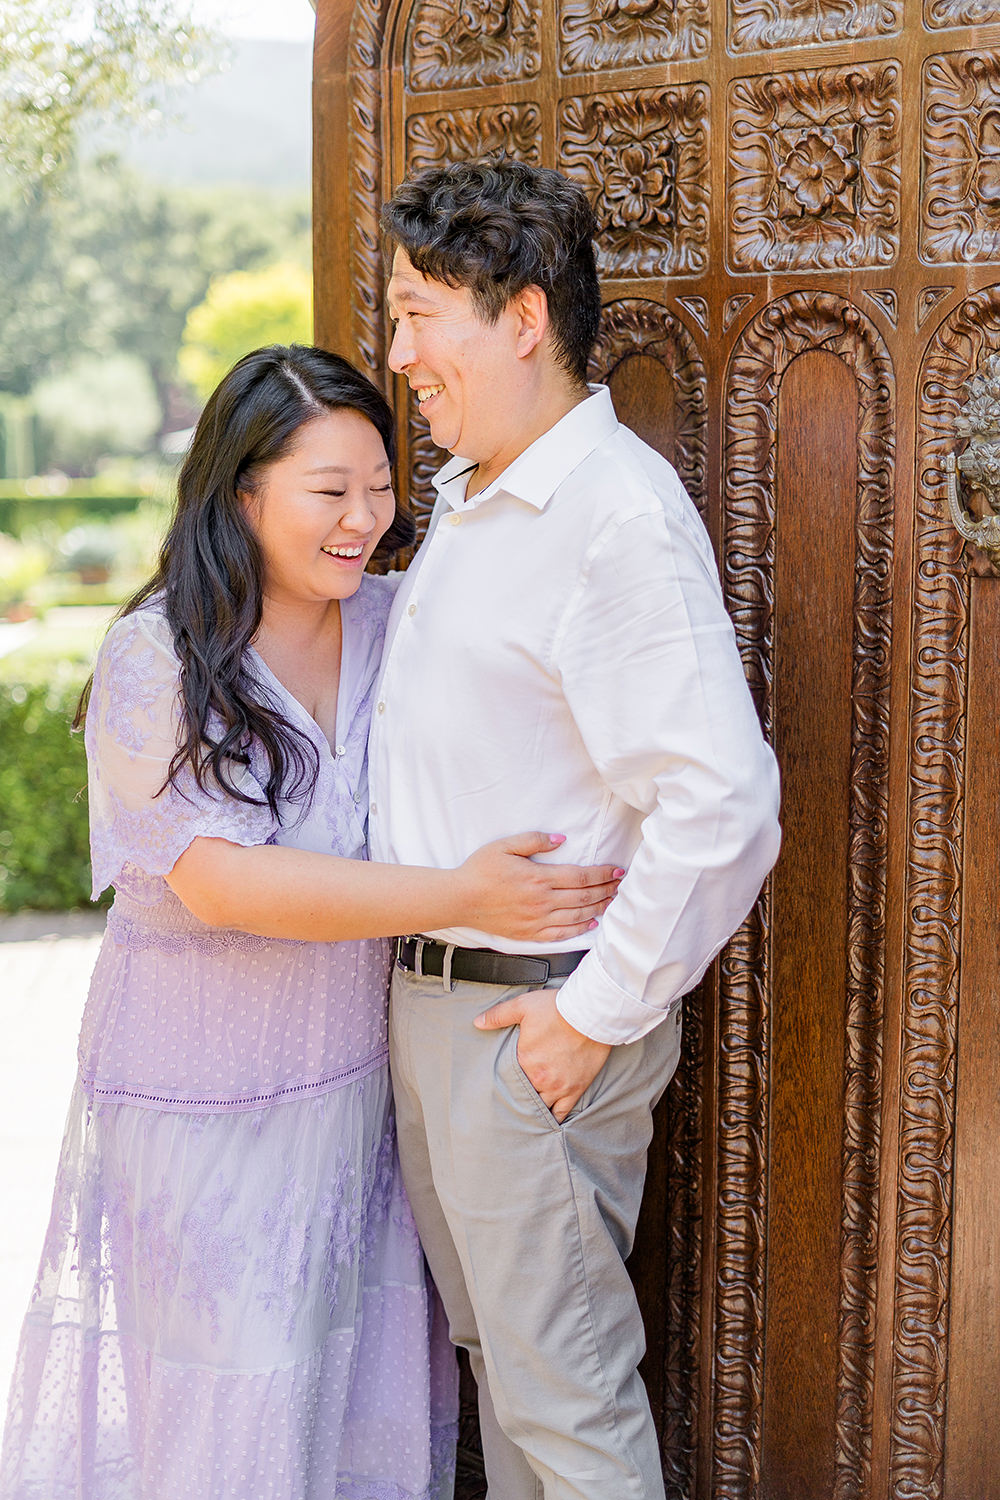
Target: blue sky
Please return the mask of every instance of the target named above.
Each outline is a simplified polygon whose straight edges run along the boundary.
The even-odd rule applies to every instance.
[[[226,36],[311,42],[313,37],[315,16],[309,0],[189,0],[190,9],[195,20],[215,27]]]

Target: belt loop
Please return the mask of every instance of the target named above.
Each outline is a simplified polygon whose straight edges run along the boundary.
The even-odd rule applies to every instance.
[[[416,939],[415,949],[414,972],[417,977],[423,978],[423,952],[426,945],[427,939],[420,937]]]
[[[454,984],[452,980],[452,962],[455,949],[455,944],[447,944],[443,958],[442,977],[443,986],[448,993],[454,993]]]

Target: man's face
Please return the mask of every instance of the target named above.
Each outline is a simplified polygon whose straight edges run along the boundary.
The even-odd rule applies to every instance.
[[[430,427],[431,436],[438,446],[481,464],[489,461],[509,440],[510,407],[505,410],[504,391],[512,392],[521,370],[516,343],[517,314],[511,307],[504,310],[495,323],[486,322],[475,308],[469,290],[427,278],[413,266],[404,250],[397,249],[387,293],[389,312],[395,328],[388,359],[390,369],[405,376]]]

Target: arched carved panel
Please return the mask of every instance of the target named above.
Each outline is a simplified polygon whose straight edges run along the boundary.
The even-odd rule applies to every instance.
[[[710,0],[677,0],[672,4],[662,4],[657,0],[562,0],[559,16],[559,62],[561,70],[568,74],[597,72],[606,67],[622,68],[703,56],[708,52],[711,35]]]
[[[591,358],[591,379],[606,382],[623,360],[638,353],[658,360],[669,373],[679,413],[675,428],[674,466],[695,504],[703,513],[706,502],[707,393],[705,366],[694,337],[683,321],[660,304],[641,298],[622,298],[604,305],[598,340]]]
[[[727,178],[727,258],[734,271],[828,270],[892,264],[899,248],[901,76],[897,62],[879,62],[738,79],[730,85]]]
[[[915,539],[910,749],[909,852],[906,893],[906,959],[902,1046],[894,1331],[891,1496],[896,1500],[915,1495],[940,1500],[943,1483],[956,1066],[956,1029],[962,918],[963,824],[969,599],[964,544],[947,515],[944,456],[955,448],[955,421],[963,384],[987,355],[1000,349],[1000,289],[993,286],[965,300],[947,318],[930,341],[920,374]]]
[[[786,0],[729,0],[729,44],[734,52],[740,53],[837,41],[847,41],[896,33],[902,25],[903,0],[821,0],[817,4],[789,5]]]
[[[657,1229],[667,1240],[663,1383],[663,1418],[661,1446],[668,1500],[683,1500],[692,1493],[697,1449],[703,1194],[702,1135],[704,1044],[703,998],[700,990],[685,998],[683,1052],[663,1108],[666,1211]],[[591,360],[591,379],[608,382],[628,359],[640,357],[658,360],[667,371],[676,396],[672,460],[689,494],[702,511],[706,501],[707,410],[705,365],[693,334],[683,321],[663,305],[642,298],[622,298],[604,305],[600,335]]]
[[[893,383],[890,359],[877,328],[860,311],[832,294],[793,293],[761,310],[741,334],[730,362],[726,391],[723,556],[724,587],[747,674],[766,728],[771,732],[774,632],[776,403],[783,373],[792,359],[808,350],[825,350],[845,361],[854,372],[858,395],[858,465],[855,534],[845,1061],[835,1494],[843,1500],[866,1493],[871,1458],[884,972],[893,477]],[[759,1480],[762,1432],[771,1005],[769,888],[724,955],[721,971],[715,1385],[713,1500],[742,1500]]]
[[[599,264],[604,275],[648,277],[701,273],[708,265],[708,172],[709,93],[705,85],[693,84],[568,98],[560,102],[557,123],[557,166],[588,189],[599,223]]]
[[[497,84],[537,76],[541,67],[540,32],[541,16],[537,0],[418,0],[411,10],[406,33],[405,56],[405,82],[413,91],[432,91]]]
[[[920,247],[922,257],[931,263],[996,261],[1000,256],[1000,56],[994,51],[948,53],[926,59],[922,74],[922,173]]]

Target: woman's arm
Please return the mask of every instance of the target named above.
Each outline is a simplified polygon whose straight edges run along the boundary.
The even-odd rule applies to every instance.
[[[173,891],[194,915],[214,927],[229,927],[267,937],[333,941],[471,926],[515,940],[557,942],[590,929],[617,889],[619,874],[614,867],[537,864],[529,858],[563,842],[561,837],[532,832],[497,841],[478,850],[457,869],[445,870],[371,863],[274,845],[242,847],[220,838],[196,837],[165,878]]]

